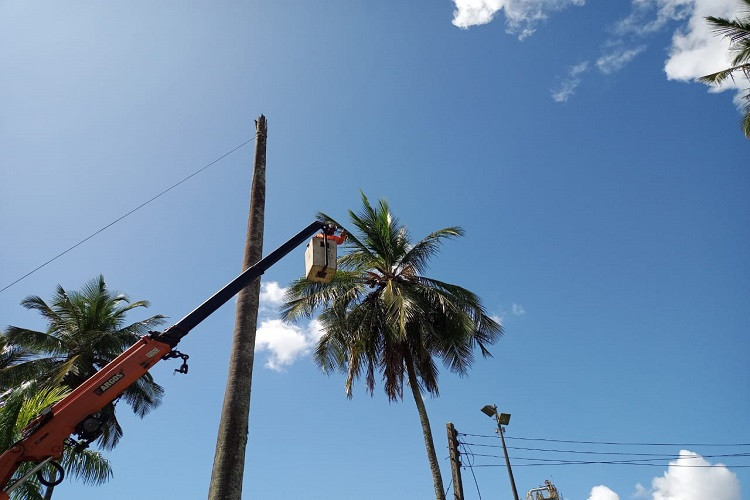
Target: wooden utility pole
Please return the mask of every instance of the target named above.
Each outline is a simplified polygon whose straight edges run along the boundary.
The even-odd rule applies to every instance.
[[[260,277],[238,293],[235,324],[228,376],[218,433],[216,449],[208,496],[209,500],[241,500],[245,453],[248,435],[249,409],[260,290]],[[256,143],[249,215],[244,256],[242,267],[243,271],[261,260],[264,227],[267,122],[263,114],[256,121]]]
[[[453,424],[450,422],[446,424],[447,430],[450,460],[454,493],[454,500],[464,500],[461,472],[460,452],[458,450],[458,445],[457,432]]]

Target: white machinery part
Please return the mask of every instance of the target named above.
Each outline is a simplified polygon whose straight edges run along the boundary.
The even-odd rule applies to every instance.
[[[337,243],[330,239],[326,240],[320,237],[314,237],[308,242],[305,253],[305,275],[308,280],[318,282],[330,282],[334,277],[337,267]],[[326,261],[326,243],[328,248],[327,255],[327,264]]]

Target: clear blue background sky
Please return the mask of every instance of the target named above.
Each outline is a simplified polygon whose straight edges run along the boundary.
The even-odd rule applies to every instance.
[[[690,2],[648,32],[625,31],[622,19],[657,20],[667,0],[654,0],[641,12],[628,2],[507,2],[490,23],[460,29],[451,23],[457,6],[451,2],[24,2],[0,1],[0,286],[7,284],[254,135],[253,119],[264,112],[269,121],[265,249],[270,251],[311,221],[319,209],[339,219],[359,204],[359,188],[373,199],[385,197],[417,238],[445,225],[463,225],[468,235],[445,245],[430,274],[475,290],[507,329],[489,359],[478,359],[468,379],[441,371],[441,398],[426,400],[446,486],[450,479],[444,424],[451,420],[460,432],[491,435],[494,423],[478,410],[490,402],[513,414],[508,436],[577,440],[688,443],[749,443],[748,300],[750,296],[750,161],[731,93],[709,94],[703,85],[667,79],[664,70],[674,35],[704,2]],[[344,377],[321,375],[304,352],[278,371],[265,367],[270,350],[256,355],[244,491],[246,498],[374,499],[431,497],[432,487],[414,402],[389,404],[380,386],[372,399],[358,386],[351,402],[343,396]],[[0,294],[0,324],[44,328],[39,318],[18,305],[30,293],[49,298],[58,283],[73,290],[102,272],[110,287],[153,304],[147,312],[179,319],[240,271],[249,197],[253,145],[249,145]],[[179,345],[191,358],[189,376],[171,376],[178,363],[164,362],[153,373],[167,391],[163,406],[143,420],[124,415],[125,438],[110,456],[116,475],[106,486],[91,488],[67,482],[54,491],[57,499],[204,498],[207,493],[235,311],[230,302]],[[668,469],[666,458],[656,467],[600,465],[525,466],[514,458],[516,481],[521,494],[550,477],[569,500],[586,500],[595,485],[605,485],[625,499]],[[474,470],[482,498],[511,498],[504,468],[490,467]],[[302,247],[269,271],[263,280],[283,286],[302,273]],[[673,445],[656,450],[676,457],[682,448],[704,455],[709,462],[750,465],[747,458],[708,458],[713,454],[748,450]],[[512,450],[511,457],[578,459],[577,455]],[[596,62],[618,46],[622,64],[610,72]],[[750,469],[732,468],[745,492],[750,486]],[[479,497],[469,470],[463,477],[467,499]],[[535,442],[531,446],[573,450],[573,445]],[[501,458],[476,458],[476,463],[501,465]],[[499,454],[497,448],[472,448],[477,453]],[[534,23],[532,6],[548,18]],[[268,303],[261,319],[276,318]],[[519,41],[524,26],[537,31]]]

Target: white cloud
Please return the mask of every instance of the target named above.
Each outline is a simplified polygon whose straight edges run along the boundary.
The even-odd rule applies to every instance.
[[[706,16],[734,18],[740,14],[742,2],[738,0],[631,0],[631,11],[627,16],[613,23],[608,30],[610,38],[602,44],[603,52],[595,64],[601,73],[610,74],[620,70],[647,48],[643,40],[671,26],[675,30],[664,69],[669,80],[692,82],[698,77],[724,69],[730,65],[729,41],[713,33],[705,20]],[[464,29],[491,22],[502,11],[505,17],[507,31],[523,39],[533,33],[539,23],[545,20],[552,14],[573,6],[583,6],[586,0],[453,0],[456,8],[453,13],[453,24]],[[582,80],[580,76],[587,67],[587,62],[573,68],[585,68],[578,73],[572,72],[550,91],[555,102],[566,102],[575,92]],[[744,75],[739,73],[719,87],[708,87],[711,92],[746,89],[750,83]],[[734,97],[735,104],[740,108],[747,103],[742,97],[743,92],[737,92]]]
[[[278,319],[263,321],[257,331],[255,352],[268,352],[268,358],[264,366],[276,371],[282,371],[301,357],[309,354],[323,333],[320,323],[316,320],[310,321],[306,329],[290,323],[286,323]]]
[[[520,316],[525,315],[526,311],[524,307],[523,306],[519,304],[513,303],[512,306],[512,314],[516,316]]]
[[[687,450],[681,450],[677,459],[670,462],[667,471],[660,477],[653,478],[652,487],[649,491],[638,482],[633,497],[654,500],[741,500],[739,482],[735,474],[722,464],[712,465],[698,454]],[[588,500],[619,500],[619,496],[607,487],[601,485],[593,487]]]
[[[547,18],[550,13],[562,10],[571,6],[583,6],[586,0],[453,0],[456,6],[452,23],[456,26],[464,29],[478,25],[486,24],[493,20],[496,13],[502,9],[506,19],[506,28],[509,33],[517,34],[521,40],[532,34],[535,30],[536,25]]]
[[[741,500],[739,482],[736,475],[720,464],[713,466],[699,455],[688,450],[681,450],[678,459],[670,463],[669,467],[662,477],[654,478],[652,483],[653,491],[652,495],[653,500],[703,500],[707,499],[718,500]]]
[[[634,498],[649,498],[649,492],[640,483],[636,483],[635,490],[632,496]]]
[[[495,13],[503,7],[504,0],[454,0],[457,9],[454,13],[452,24],[461,28],[467,28],[473,26],[486,24],[493,20]]]
[[[619,500],[619,496],[617,494],[607,487],[602,485],[594,486],[591,491],[587,500]]]
[[[262,282],[261,286],[260,299],[261,306],[278,306],[284,303],[284,296],[288,289],[280,286],[277,282],[270,281],[272,282]]]
[[[730,66],[729,41],[716,35],[710,28],[704,18],[710,15],[720,17],[735,18],[740,12],[740,2],[736,0],[694,0],[695,4],[687,25],[675,33],[672,39],[672,45],[664,67],[668,80],[691,81],[701,76],[715,72]],[[748,81],[738,73],[736,81],[729,80],[718,90],[737,89],[747,87]]]
[[[631,61],[639,54],[645,50],[647,46],[643,45],[632,49],[620,49],[603,56],[597,59],[596,64],[597,68],[604,74],[610,74],[620,70]]]
[[[581,82],[581,75],[588,70],[589,64],[586,60],[582,63],[572,66],[569,70],[567,77],[563,80],[559,86],[551,90],[552,99],[556,102],[565,102],[574,94],[576,89]]]

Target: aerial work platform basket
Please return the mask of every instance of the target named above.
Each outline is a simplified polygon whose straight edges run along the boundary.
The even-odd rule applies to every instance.
[[[324,237],[324,235],[317,235],[308,242],[305,253],[305,275],[308,280],[318,282],[330,282],[334,277],[337,267],[337,243],[330,237]]]

